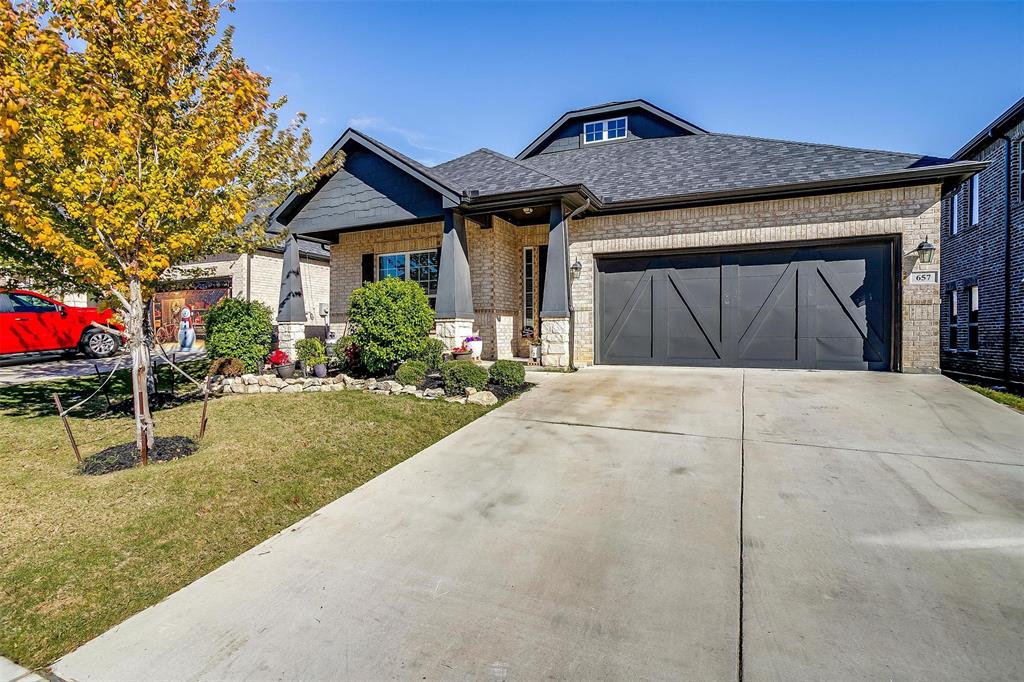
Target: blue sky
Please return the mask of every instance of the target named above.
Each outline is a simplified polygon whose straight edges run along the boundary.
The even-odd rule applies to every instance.
[[[1024,3],[657,3],[327,2],[241,0],[226,20],[236,26],[236,50],[257,70],[272,77],[274,93],[289,95],[289,111],[307,112],[317,156],[350,124],[425,163],[434,164],[485,146],[513,156],[566,110],[613,100],[644,98],[711,131],[940,155],[949,155],[1024,93]]]

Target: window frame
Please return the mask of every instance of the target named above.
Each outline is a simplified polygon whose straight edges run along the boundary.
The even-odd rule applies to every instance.
[[[523,258],[522,264],[523,298],[523,327],[529,326],[536,332],[536,297],[535,293],[536,281],[536,251],[534,246],[526,246],[522,248]],[[528,279],[527,275],[527,265],[531,266]],[[529,280],[529,286],[526,285]]]
[[[582,136],[584,144],[592,144],[627,139],[629,134],[629,129],[628,116],[619,116],[598,121],[592,121],[584,122],[583,127]],[[623,129],[622,134],[615,137],[609,137],[609,123],[623,121]],[[599,126],[600,136],[593,139],[587,139],[589,134],[587,130],[588,126]]]
[[[403,281],[415,281],[420,285],[431,304],[433,308],[436,301],[436,284],[434,294],[430,294],[421,281],[411,278],[411,256],[421,254],[432,254],[437,255],[439,270],[440,260],[438,249],[433,249],[423,249],[375,254],[374,263],[374,273],[375,281],[381,281],[380,268],[380,263],[381,259],[389,257],[400,256],[404,257],[404,262]]]
[[[949,304],[949,316],[947,325],[948,335],[948,349],[954,351],[958,350],[959,331],[958,296],[959,292],[958,289],[952,289],[947,292]]]
[[[980,173],[971,177],[968,184],[969,223],[971,227],[980,224]]]
[[[966,288],[968,301],[968,317],[967,321],[968,333],[968,351],[977,352],[980,347],[980,332],[979,328],[980,306],[980,293],[977,285],[971,285]]]
[[[951,236],[956,236],[960,230],[959,218],[960,206],[960,189],[952,194],[950,201],[950,232]]]
[[[1017,203],[1024,203],[1024,138],[1020,138],[1017,142],[1016,148],[1017,146],[1018,182],[1018,192]],[[1007,162],[1012,164],[1012,159]]]
[[[8,301],[12,312],[19,314],[42,314],[56,312],[60,309],[58,304],[47,298],[35,294],[24,292],[7,292]],[[15,299],[18,297],[37,300],[45,303],[45,306],[31,306],[29,310],[19,306]]]

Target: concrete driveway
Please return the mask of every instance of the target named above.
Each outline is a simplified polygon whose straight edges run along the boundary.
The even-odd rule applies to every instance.
[[[528,395],[478,420],[57,662],[53,671],[66,680],[471,679],[475,680],[996,679],[1019,679],[1024,628],[1024,417],[938,376],[790,371],[596,368],[568,376],[549,376]]]

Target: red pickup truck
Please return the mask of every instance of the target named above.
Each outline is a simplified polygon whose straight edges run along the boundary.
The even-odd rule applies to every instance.
[[[118,329],[121,327],[111,322],[113,311],[107,310],[101,311],[94,307],[81,307],[69,306],[38,293],[24,290],[0,290],[0,355],[30,352],[51,351],[82,352],[93,358],[107,357],[116,353],[122,344],[121,336],[91,325],[93,321]]]

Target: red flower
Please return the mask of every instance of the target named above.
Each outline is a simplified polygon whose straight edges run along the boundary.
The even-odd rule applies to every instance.
[[[273,366],[277,367],[289,364],[291,360],[289,356],[285,351],[278,349],[271,353],[268,358],[268,362]]]

